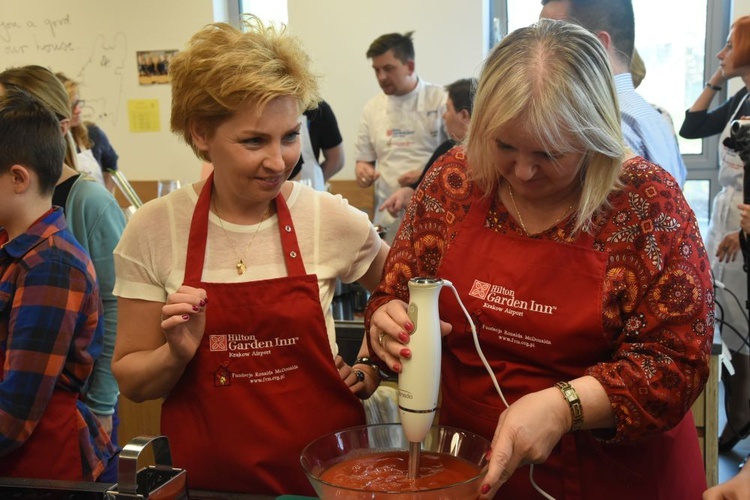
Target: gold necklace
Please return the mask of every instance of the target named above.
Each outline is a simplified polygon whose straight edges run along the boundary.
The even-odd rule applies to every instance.
[[[525,235],[529,236],[530,234],[527,229],[523,220],[523,218],[516,203],[510,183],[507,183],[509,195],[517,216],[518,220]],[[564,219],[570,211],[574,208],[575,202],[572,202],[567,208],[560,217],[557,218],[549,227],[554,226]]]
[[[263,223],[269,215],[270,204],[266,209],[250,241],[241,256],[237,250],[238,244],[234,239],[230,237],[223,225],[223,223],[214,200],[212,199],[213,207],[219,221],[220,226],[224,235],[233,251],[238,259],[235,265],[236,271],[238,275],[242,275],[246,272],[247,268],[244,262],[244,255],[248,252],[254,241]]]

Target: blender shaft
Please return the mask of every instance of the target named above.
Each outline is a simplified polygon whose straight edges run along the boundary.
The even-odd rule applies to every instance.
[[[421,452],[421,443],[417,442],[409,442],[408,478],[413,480],[417,478],[419,472]]]

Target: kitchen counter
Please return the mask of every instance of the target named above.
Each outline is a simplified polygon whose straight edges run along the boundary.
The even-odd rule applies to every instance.
[[[32,479],[0,477],[0,498],[7,500],[61,499],[68,500],[95,500],[104,499],[106,491],[115,485],[111,483],[98,483]],[[315,497],[307,497],[288,495],[277,496],[249,494],[237,494],[197,490],[189,490],[190,500],[295,500],[311,499]]]

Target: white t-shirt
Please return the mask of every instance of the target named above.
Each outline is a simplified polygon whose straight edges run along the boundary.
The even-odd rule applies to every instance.
[[[301,254],[307,273],[317,275],[321,302],[333,356],[339,353],[335,341],[335,328],[331,307],[337,277],[346,284],[355,281],[364,275],[377,255],[382,243],[365,213],[351,206],[341,196],[317,191],[295,182],[287,201],[296,232]],[[168,294],[177,290],[183,283],[190,223],[198,196],[191,184],[162,197],[151,201],[140,208],[129,221],[114,253],[116,282],[113,293],[119,297],[165,302]],[[226,234],[222,229],[215,214],[209,213],[208,239],[202,280],[206,282],[233,283],[275,278],[287,276],[278,229],[278,217],[274,215],[263,222],[256,234],[259,225],[244,226],[222,221]],[[244,252],[253,237],[255,238],[243,258],[248,270],[242,275],[236,273],[237,252]],[[227,238],[235,240],[237,249],[233,249]],[[284,305],[293,308],[294,304]]]
[[[77,155],[78,171],[84,173],[96,181],[103,186],[106,187],[101,167],[95,158],[91,149],[81,151]]]
[[[401,96],[390,96],[381,92],[370,100],[364,107],[356,145],[356,161],[375,162],[380,176],[375,185],[377,204],[383,201],[399,188],[398,177],[411,170],[422,170],[434,151],[446,138],[442,118],[448,94],[442,87],[420,80],[414,90],[408,94]]]

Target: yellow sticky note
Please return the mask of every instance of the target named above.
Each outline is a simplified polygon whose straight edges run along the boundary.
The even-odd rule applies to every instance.
[[[160,132],[160,125],[159,102],[157,99],[141,99],[139,100],[128,100],[128,108],[129,128],[130,132]]]

